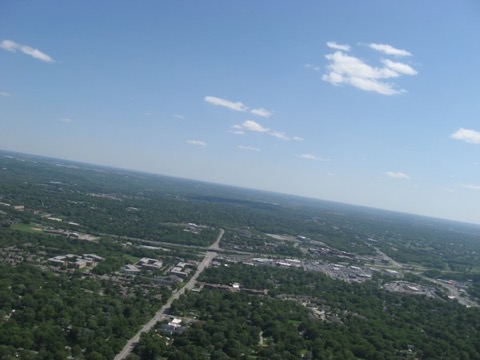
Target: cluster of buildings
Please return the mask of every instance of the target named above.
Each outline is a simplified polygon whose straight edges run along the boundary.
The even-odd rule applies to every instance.
[[[81,269],[89,267],[93,268],[100,262],[104,260],[104,258],[94,254],[85,254],[81,255],[68,254],[64,255],[59,255],[48,259],[48,262],[55,265],[64,266],[77,269]]]
[[[137,263],[125,265],[122,272],[131,275],[135,275],[139,274],[143,270],[162,270],[163,266],[162,260],[155,259],[149,258],[141,258]],[[185,278],[187,278],[192,270],[192,265],[186,262],[181,261],[176,264],[169,270],[166,271],[170,277],[176,278],[180,281]],[[170,282],[171,279],[167,281]]]
[[[183,262],[179,262],[170,270],[170,274],[177,276],[181,278],[187,278],[190,273],[192,269],[191,268],[189,263]]]
[[[49,234],[56,235],[66,236],[66,237],[75,239],[91,241],[98,239],[98,237],[93,236],[93,235],[81,233],[73,231],[66,230],[60,229],[46,229],[45,232]],[[72,225],[77,224],[75,223],[68,223]]]
[[[375,270],[370,267],[331,263],[325,263],[317,261],[307,260],[303,260],[292,258],[278,259],[258,257],[251,258],[249,257],[243,259],[239,256],[232,255],[234,256],[223,257],[223,260],[233,262],[241,262],[246,265],[257,266],[275,266],[285,268],[301,268],[307,271],[320,271],[333,278],[349,282],[362,282],[371,279]],[[398,272],[393,270],[388,274],[400,276]],[[217,260],[211,264],[216,267],[221,265]]]
[[[141,269],[150,270],[159,270],[163,267],[163,263],[162,260],[154,259],[145,257],[141,259],[134,265],[130,264],[125,265],[122,272],[133,275],[137,274],[141,272]]]
[[[196,234],[198,234],[204,229],[208,227],[204,225],[198,225],[194,223],[188,223],[185,229],[185,231],[187,231]]]
[[[300,260],[287,258],[288,259],[281,259],[261,258],[252,258],[244,262],[247,265],[274,265],[282,267],[302,267],[302,263]]]
[[[433,298],[437,297],[436,292],[437,289],[433,286],[422,285],[406,281],[395,281],[384,285],[384,289],[388,291],[395,292],[399,292],[411,294],[422,295]]]
[[[366,267],[362,267],[351,265],[347,265],[331,263],[311,263],[306,266],[308,270],[316,271],[320,271],[324,273],[332,278],[349,282],[362,282],[371,279],[373,275],[373,269]]]
[[[13,208],[14,211],[23,212],[25,209],[24,205],[12,205],[8,203],[0,202],[0,206],[11,208]]]
[[[355,257],[355,255],[347,252],[327,247],[321,247],[317,248],[308,248],[307,252],[311,255],[322,256],[333,256],[341,258],[350,259],[356,258]]]
[[[121,197],[119,195],[113,194],[94,193],[93,193],[88,193],[85,195],[95,197],[112,200],[118,201],[122,201]]]

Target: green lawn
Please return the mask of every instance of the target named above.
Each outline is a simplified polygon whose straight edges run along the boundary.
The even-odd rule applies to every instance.
[[[40,225],[36,224],[27,224],[22,223],[18,224],[15,224],[11,226],[12,229],[24,232],[34,233],[38,233],[43,232],[43,228]]]

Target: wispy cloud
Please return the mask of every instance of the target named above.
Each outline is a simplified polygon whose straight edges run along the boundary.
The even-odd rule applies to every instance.
[[[69,124],[73,122],[73,120],[69,118],[63,118],[59,120],[61,121],[59,122],[61,122],[65,124]]]
[[[250,112],[255,115],[266,118],[268,118],[273,115],[273,112],[263,108],[258,108],[256,109],[252,109]]]
[[[14,53],[18,51],[30,56],[36,59],[45,62],[52,63],[56,61],[48,55],[44,53],[39,50],[26,45],[19,44],[13,41],[9,40],[3,40],[0,44],[0,48],[10,52]]]
[[[451,138],[464,141],[468,143],[476,144],[480,144],[480,132],[475,130],[461,128],[457,130],[457,131],[450,135]]]
[[[326,43],[328,47],[333,49],[347,52],[350,51],[351,47],[348,45],[337,44],[336,42],[330,41]]]
[[[304,141],[304,139],[303,138],[298,136],[294,136],[292,139],[292,140],[297,141]]]
[[[185,120],[186,118],[186,117],[180,114],[175,114],[172,116],[176,119],[181,120]]]
[[[386,55],[391,55],[401,57],[407,56],[411,56],[412,54],[411,53],[407,51],[402,49],[398,49],[392,46],[387,44],[382,44],[372,43],[368,45],[370,48],[380,52]]]
[[[305,68],[311,69],[315,71],[320,71],[321,69],[321,67],[317,65],[309,64],[305,64],[305,66],[304,64]]]
[[[284,133],[282,132],[270,130],[267,132],[272,136],[282,140],[291,140],[291,138]]]
[[[299,141],[300,137],[293,137],[293,138],[282,132],[274,130],[267,128],[256,122],[252,120],[247,120],[240,124],[233,125],[233,132],[238,134],[243,135],[245,131],[256,132],[261,133],[265,133],[271,136],[279,139],[288,141],[289,140],[295,140]]]
[[[307,153],[299,155],[300,158],[308,160],[319,161],[324,161],[322,162],[330,161],[330,159],[326,158],[319,157],[315,155]]]
[[[327,66],[327,71],[322,77],[323,80],[337,86],[343,84],[352,86],[362,90],[375,92],[384,95],[393,95],[406,92],[396,88],[394,83],[385,81],[388,79],[398,78],[404,75],[412,76],[417,74],[417,71],[407,64],[386,59],[380,59],[381,66],[371,66],[362,60],[343,51],[338,50],[325,56],[329,63]],[[390,46],[390,53],[395,52],[393,50],[401,51]]]
[[[206,96],[204,99],[206,102],[212,105],[217,106],[228,108],[228,109],[236,111],[244,112],[248,110],[248,107],[243,104],[244,103],[239,102],[235,102],[228,100],[212,96]]]
[[[231,130],[228,132],[238,135],[244,135],[245,133],[245,131],[241,130]]]
[[[251,109],[246,105],[241,102],[236,102],[221,98],[212,96],[206,96],[203,100],[212,105],[223,107],[228,109],[241,112],[245,112],[249,111],[250,113],[264,118],[268,118],[273,115],[273,111],[260,107]]]
[[[207,144],[205,142],[197,140],[188,140],[187,143],[188,144],[199,146],[206,146]]]
[[[385,59],[381,61],[386,67],[390,69],[399,74],[408,75],[412,76],[417,74],[418,72],[409,65],[404,63],[399,62],[395,62],[387,59]]]
[[[256,147],[253,147],[249,146],[239,145],[238,148],[242,150],[252,151],[259,152],[262,150]]]
[[[410,179],[410,176],[402,172],[396,171],[388,171],[387,173],[386,171],[386,175],[391,178],[407,180]]]
[[[0,96],[8,97],[12,95],[6,92],[2,92],[4,91],[0,92]]]
[[[242,125],[237,124],[232,126],[232,130],[228,131],[237,135],[243,135],[245,134],[244,127],[243,129]]]
[[[473,190],[480,191],[480,185],[468,184],[462,184],[461,186],[465,188]]]
[[[241,128],[245,129],[249,131],[258,132],[267,132],[271,131],[269,129],[264,127],[258,123],[252,120],[246,120],[241,124]]]

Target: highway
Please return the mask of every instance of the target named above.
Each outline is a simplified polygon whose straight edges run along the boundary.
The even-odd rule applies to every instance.
[[[186,290],[190,290],[194,288],[197,279],[204,269],[208,267],[213,259],[217,256],[217,252],[215,250],[219,250],[219,244],[224,234],[224,230],[220,228],[220,232],[215,242],[209,246],[208,250],[205,255],[205,256],[197,268],[196,272],[182,288],[172,294],[168,301],[156,312],[152,319],[142,326],[142,328],[130,339],[122,350],[115,356],[114,360],[123,360],[131,353],[136,344],[139,340],[142,333],[150,331],[155,325],[158,322],[164,318],[167,311],[170,307],[173,301],[177,300]]]

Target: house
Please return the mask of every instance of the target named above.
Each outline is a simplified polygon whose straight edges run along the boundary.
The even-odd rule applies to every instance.
[[[94,254],[83,254],[83,258],[89,260],[91,260],[96,263],[100,262],[104,260],[104,258]]]
[[[49,260],[47,261],[56,265],[60,265],[63,266],[67,265],[67,261],[65,256],[56,256],[52,258],[47,259]]]
[[[142,271],[135,266],[130,264],[126,264],[122,271],[127,274],[135,275],[139,273]]]
[[[158,276],[153,278],[153,280],[157,285],[162,286],[171,287],[175,286],[178,282],[182,282],[183,280],[180,278],[174,275],[169,275],[171,276]]]
[[[168,323],[169,324],[165,324],[160,328],[160,332],[166,335],[180,334],[184,332],[185,331],[185,327],[181,325],[182,321],[181,319],[175,318]]]
[[[152,270],[157,269],[161,269],[163,265],[163,262],[160,260],[148,258],[143,258],[139,260],[136,265],[142,268],[146,269],[150,269]]]
[[[88,261],[84,259],[77,259],[73,264],[73,266],[77,269],[81,269],[87,267],[88,263]]]
[[[172,274],[178,276],[182,278],[184,278],[188,277],[188,273],[184,271],[183,270],[182,268],[177,266],[178,267],[171,268],[173,269],[169,272]]]

